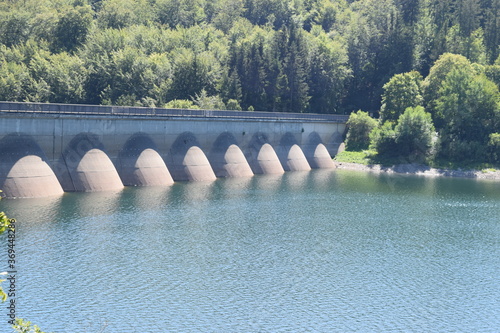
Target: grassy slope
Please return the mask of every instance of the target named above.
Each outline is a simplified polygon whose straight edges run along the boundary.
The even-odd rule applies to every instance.
[[[335,156],[334,161],[342,163],[356,163],[364,165],[376,164],[380,164],[384,166],[390,166],[400,164],[405,164],[412,163],[408,160],[395,158],[391,159],[383,159],[378,157],[374,152],[368,151],[344,151]],[[431,166],[429,167],[453,170],[476,170],[491,171],[500,170],[500,166],[486,163],[456,162],[452,162],[440,160],[434,160],[424,164]]]

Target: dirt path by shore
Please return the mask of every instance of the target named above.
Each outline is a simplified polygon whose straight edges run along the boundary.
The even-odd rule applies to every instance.
[[[334,161],[335,166],[339,169],[341,169],[379,173],[386,173],[409,174],[436,177],[444,176],[445,177],[458,177],[465,178],[488,179],[500,181],[500,171],[496,171],[464,170],[452,170],[432,168],[428,166],[419,164],[402,164],[389,167],[378,165],[365,165],[354,163],[350,163]]]

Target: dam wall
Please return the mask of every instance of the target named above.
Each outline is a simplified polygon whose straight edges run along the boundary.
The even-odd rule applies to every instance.
[[[44,197],[73,191],[84,192],[116,190],[126,186],[167,186],[176,181],[210,181],[218,177],[247,177],[256,174],[267,174],[306,170],[313,168],[334,168],[331,158],[336,154],[345,130],[346,116],[203,110],[184,110],[77,105],[0,102],[0,187],[6,197]]]

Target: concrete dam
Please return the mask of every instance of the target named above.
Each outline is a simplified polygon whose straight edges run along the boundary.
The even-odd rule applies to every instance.
[[[314,168],[334,168],[331,157],[336,154],[343,137],[347,116],[331,115],[209,110],[187,110],[152,108],[30,103],[0,102],[0,188],[6,198],[44,197],[60,195],[64,192],[88,192],[118,190],[126,186],[169,186],[175,181],[211,181],[219,177],[247,177],[256,174],[278,174],[287,171],[302,171]]]

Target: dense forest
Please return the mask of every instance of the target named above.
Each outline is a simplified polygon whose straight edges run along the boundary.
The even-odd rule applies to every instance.
[[[499,76],[498,63],[500,32],[500,0],[182,0],[11,0],[0,2],[0,100],[183,107],[219,108],[294,112],[347,113],[360,109],[371,112],[378,111],[382,104],[383,87],[394,75],[416,70],[425,78],[438,58],[446,52],[463,55],[471,62],[480,65],[498,82]]]

